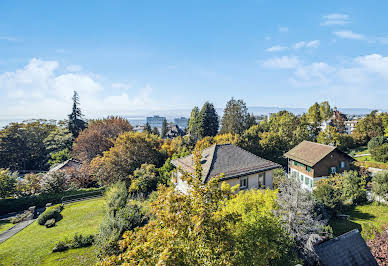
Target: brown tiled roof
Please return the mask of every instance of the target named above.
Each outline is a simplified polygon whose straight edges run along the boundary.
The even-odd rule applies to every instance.
[[[202,172],[203,182],[207,182],[211,177],[219,176],[222,172],[224,175],[224,179],[229,179],[245,175],[252,174],[272,169],[281,167],[280,165],[271,161],[259,157],[232,144],[216,144],[203,150],[201,162],[202,166]],[[186,172],[194,173],[193,162],[193,155],[189,155],[172,161],[172,164]]]
[[[335,146],[331,146],[313,142],[307,141],[303,141],[288,152],[283,155],[288,158],[302,163],[308,166],[312,167],[324,158],[333,151],[337,150],[342,153],[342,151],[338,150]],[[348,156],[345,152],[344,154]]]

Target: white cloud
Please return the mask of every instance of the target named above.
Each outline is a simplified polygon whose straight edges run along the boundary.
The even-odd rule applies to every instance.
[[[361,56],[356,58],[355,61],[357,63],[368,71],[376,73],[382,76],[383,77],[388,79],[388,56],[386,57],[383,56],[379,54],[370,54],[372,55]]]
[[[303,41],[299,42],[294,44],[294,49],[299,49],[304,47],[309,48],[315,48],[319,47],[320,43],[320,41],[318,40],[315,40],[307,42]]]
[[[277,45],[266,49],[267,52],[275,52],[287,50],[288,48],[287,46],[283,46]]]
[[[112,83],[112,88],[120,89],[125,90],[127,90],[131,88],[132,86],[132,84],[128,83]]]
[[[345,30],[347,31],[338,31],[334,32],[335,35],[341,38],[350,39],[361,40],[365,40],[365,36],[364,35],[355,33],[351,31]]]
[[[292,56],[284,56],[280,57],[277,57],[271,58],[261,62],[261,64],[263,67],[275,69],[292,69],[297,67],[300,63],[298,57]]]
[[[344,25],[350,23],[350,19],[349,15],[345,14],[335,13],[331,13],[333,14],[326,15],[321,18],[323,18],[323,22],[322,20],[321,25],[325,26],[334,25]]]
[[[75,72],[71,72],[66,68],[64,73],[58,74],[61,65],[56,61],[46,61],[34,58],[23,68],[10,72],[0,73],[0,119],[13,118],[23,119],[24,118],[45,118],[64,119],[71,109],[71,99],[74,89],[79,93],[81,101],[81,107],[87,117],[93,117],[114,114],[124,114],[128,112],[147,107],[152,101],[150,95],[152,88],[148,85],[144,88],[133,90],[129,93],[124,93],[115,91],[118,87],[123,86],[123,83],[112,83],[105,89],[100,76],[92,73],[87,74]],[[126,89],[130,88],[127,83]],[[76,69],[83,69],[79,67]]]
[[[66,70],[70,72],[78,72],[82,71],[82,66],[78,65],[70,65],[66,67]]]
[[[280,26],[278,28],[279,33],[280,32],[288,32],[289,31],[288,27]]]

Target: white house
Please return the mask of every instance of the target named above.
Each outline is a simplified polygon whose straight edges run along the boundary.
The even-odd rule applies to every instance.
[[[219,181],[223,182],[227,182],[231,187],[240,184],[240,190],[258,188],[273,188],[273,170],[282,167],[278,164],[257,156],[243,149],[232,144],[216,144],[203,150],[201,162],[202,166],[202,182],[206,183],[212,178],[223,174],[223,178]],[[182,172],[194,173],[194,166],[193,155],[189,155],[172,161],[172,164],[177,167],[176,184],[176,189],[185,193],[187,192],[188,186],[186,182],[181,179]]]

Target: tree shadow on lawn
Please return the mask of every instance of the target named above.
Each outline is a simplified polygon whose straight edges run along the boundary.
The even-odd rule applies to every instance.
[[[329,222],[329,223],[333,229],[334,236],[338,236],[354,229],[358,229],[361,233],[362,229],[362,224],[354,221],[357,220],[361,222],[371,222],[372,219],[377,217],[376,216],[369,213],[367,213],[363,212],[358,209],[356,209],[356,206],[346,206],[343,212],[345,215],[349,215],[349,219],[338,217],[333,217]]]

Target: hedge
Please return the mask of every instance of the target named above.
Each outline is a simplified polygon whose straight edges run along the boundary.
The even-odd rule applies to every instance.
[[[63,206],[62,205],[59,205],[49,208],[38,217],[37,221],[39,225],[45,225],[48,220],[54,219],[54,223],[61,219],[60,211],[61,212],[63,208]]]
[[[82,193],[94,191],[98,191],[99,190],[103,192],[104,188],[90,188],[88,189],[83,189],[67,191],[60,193],[55,193],[41,194],[32,196],[24,197],[9,199],[0,199],[0,215],[2,215],[13,212],[19,212],[27,209],[32,206],[36,206],[38,208],[44,207],[48,203],[56,204],[61,203],[61,199],[65,196],[69,196]]]

